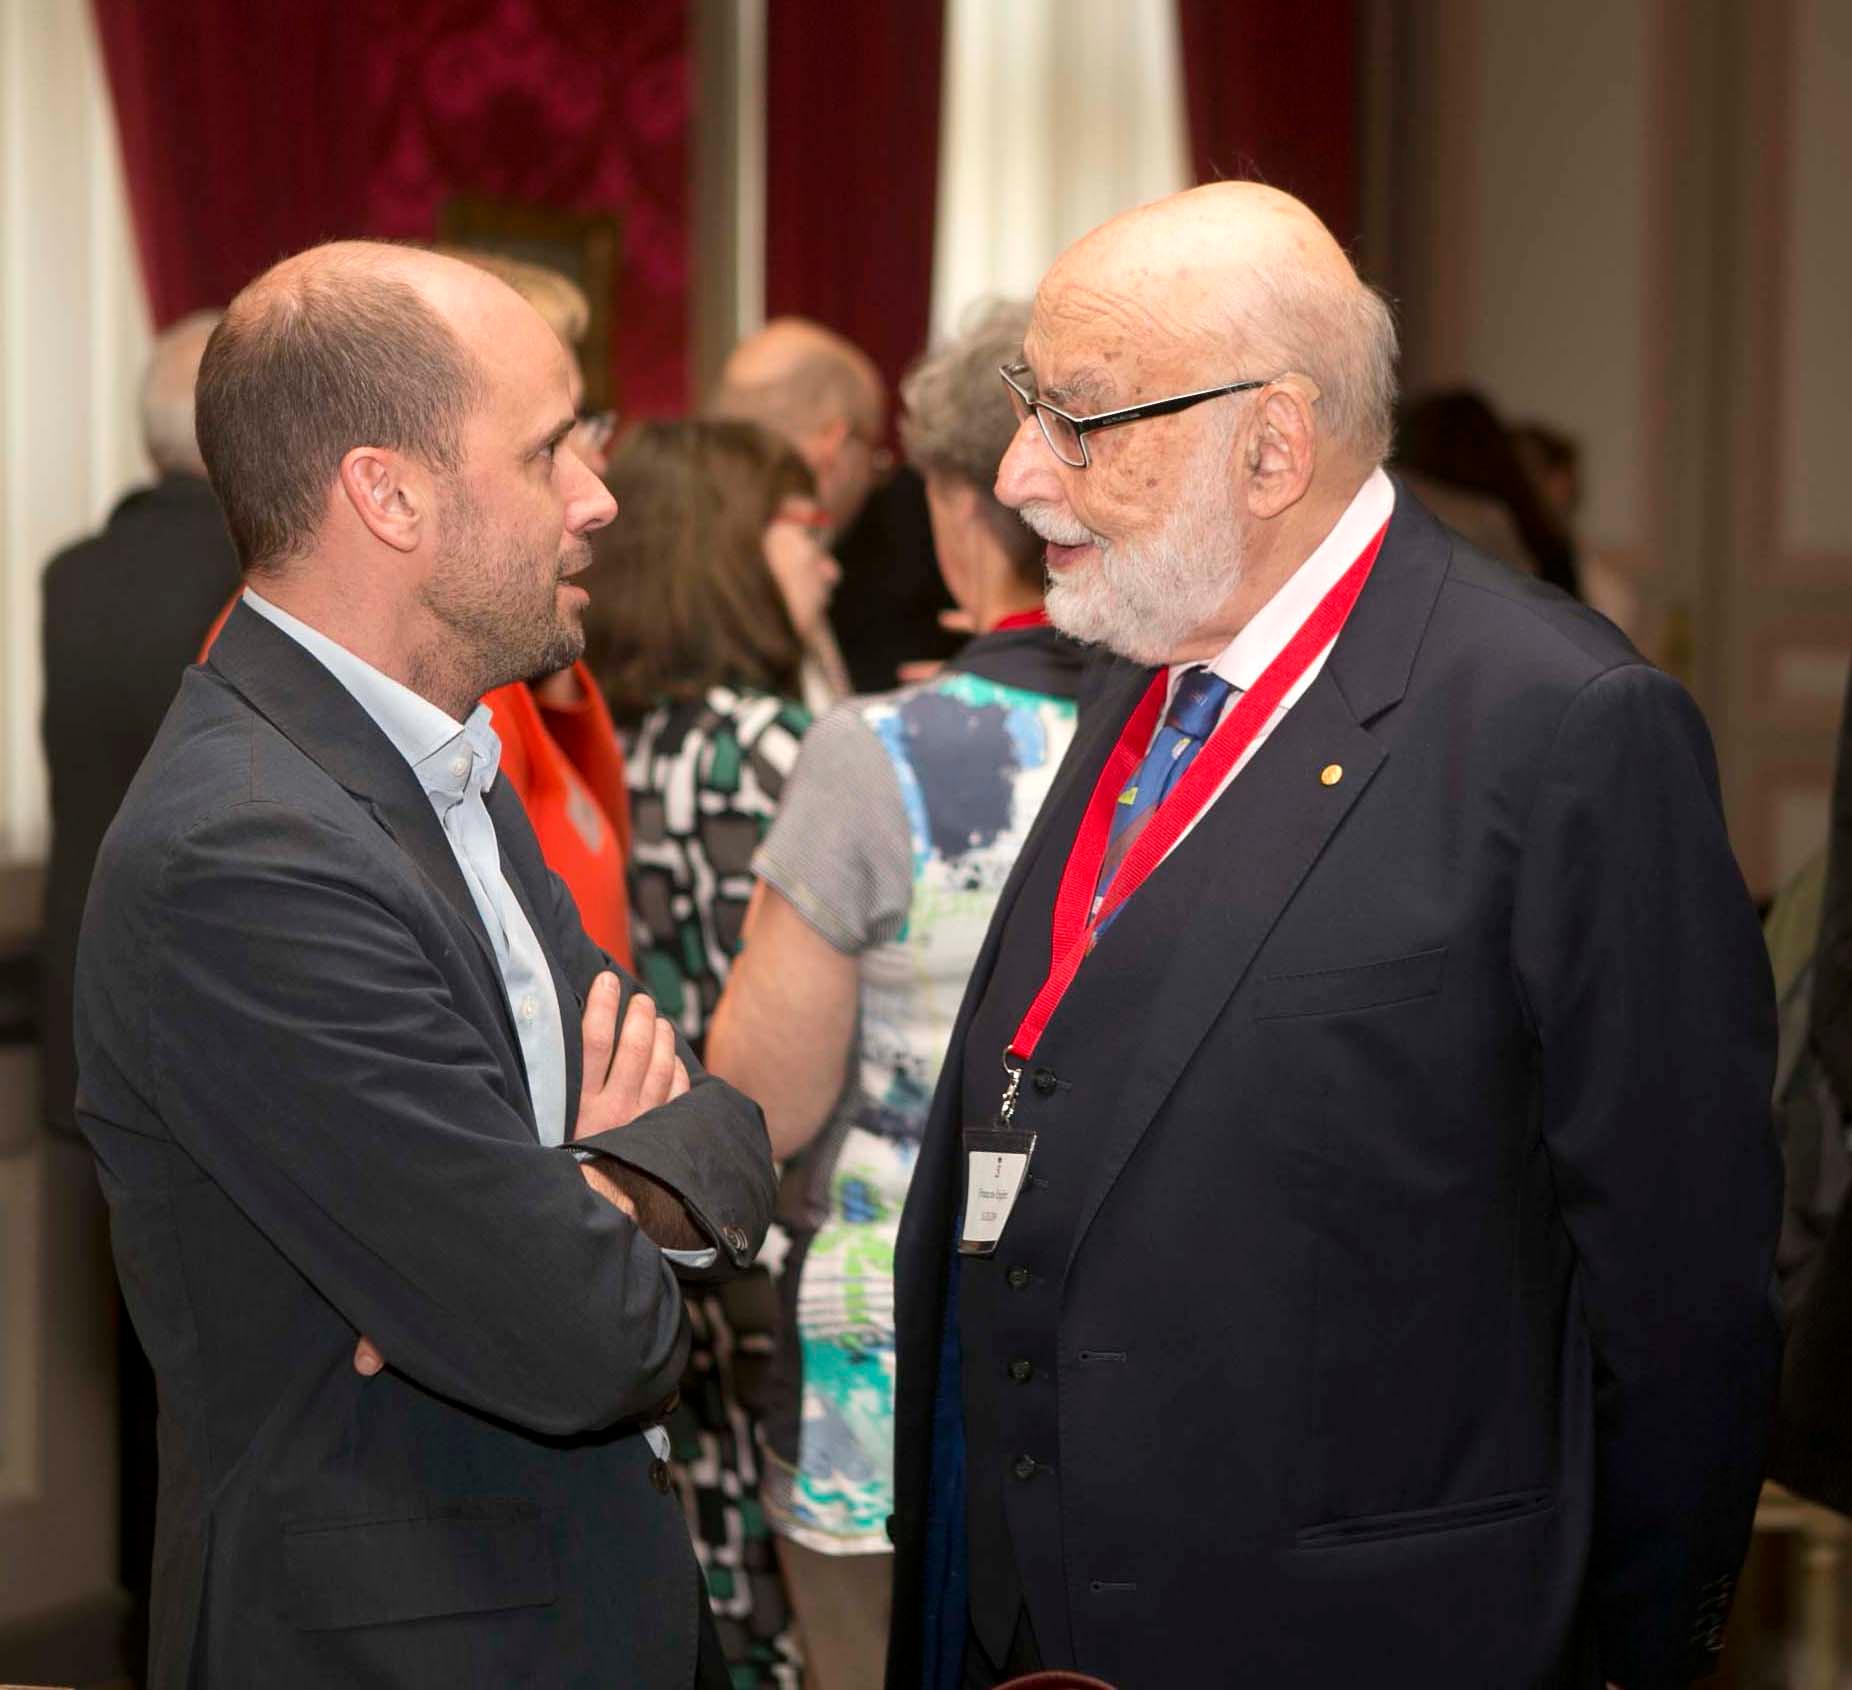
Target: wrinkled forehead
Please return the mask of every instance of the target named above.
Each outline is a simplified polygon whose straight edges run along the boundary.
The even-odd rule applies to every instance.
[[[1092,279],[1057,265],[1038,291],[1024,345],[1024,358],[1034,373],[1041,396],[1064,408],[1081,412],[1097,411],[1154,390],[1154,385],[1178,379],[1192,365],[1199,338],[1175,311],[1170,279],[1148,274]]]

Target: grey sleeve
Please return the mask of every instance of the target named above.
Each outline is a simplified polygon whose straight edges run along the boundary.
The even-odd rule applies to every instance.
[[[838,707],[809,729],[770,831],[753,860],[756,874],[775,888],[829,945],[853,956],[900,935],[911,905],[913,871],[911,834],[899,779],[891,760],[853,702]]]

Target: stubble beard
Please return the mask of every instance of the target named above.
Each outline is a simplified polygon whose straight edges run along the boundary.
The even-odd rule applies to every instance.
[[[1061,545],[1093,545],[1098,562],[1060,574],[1050,573],[1045,605],[1052,625],[1076,640],[1099,645],[1142,665],[1166,664],[1188,636],[1208,622],[1239,583],[1243,560],[1243,535],[1228,489],[1227,476],[1210,472],[1180,477],[1183,487],[1203,490],[1186,496],[1154,534],[1134,542],[1112,542],[1092,533],[1075,518],[1048,502],[1030,502],[1019,510],[1024,522],[1043,539]]]
[[[494,531],[475,502],[459,495],[448,518],[446,554],[421,593],[424,605],[448,636],[428,657],[429,664],[444,671],[455,695],[472,700],[508,683],[537,679],[570,666],[584,653],[585,635],[579,610],[561,607],[558,587],[565,573],[582,563],[590,548],[582,538],[567,555],[522,555],[514,538]]]

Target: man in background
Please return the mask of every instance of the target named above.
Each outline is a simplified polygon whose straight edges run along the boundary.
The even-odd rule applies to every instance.
[[[102,531],[54,556],[44,574],[42,640],[45,698],[41,729],[50,777],[51,836],[44,910],[41,1025],[43,1117],[51,1130],[75,1136],[72,995],[78,932],[96,851],[214,614],[236,587],[238,564],[194,437],[194,390],[201,354],[219,315],[206,311],[184,318],[157,337],[141,384],[140,415],[144,445],[158,478],[128,495],[115,507]],[[139,1608],[146,1605],[154,1527],[156,1405],[153,1378],[127,1317],[118,1319],[120,1581]]]

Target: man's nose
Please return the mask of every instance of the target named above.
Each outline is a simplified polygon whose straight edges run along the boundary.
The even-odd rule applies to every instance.
[[[1022,419],[998,467],[994,491],[999,501],[1008,508],[1019,508],[1030,501],[1058,496],[1058,487],[1053,487],[1053,455],[1042,436],[1035,418],[1031,415]]]
[[[609,524],[618,513],[617,501],[604,482],[574,455],[572,459],[577,476],[568,494],[567,526],[574,534],[583,534]]]

